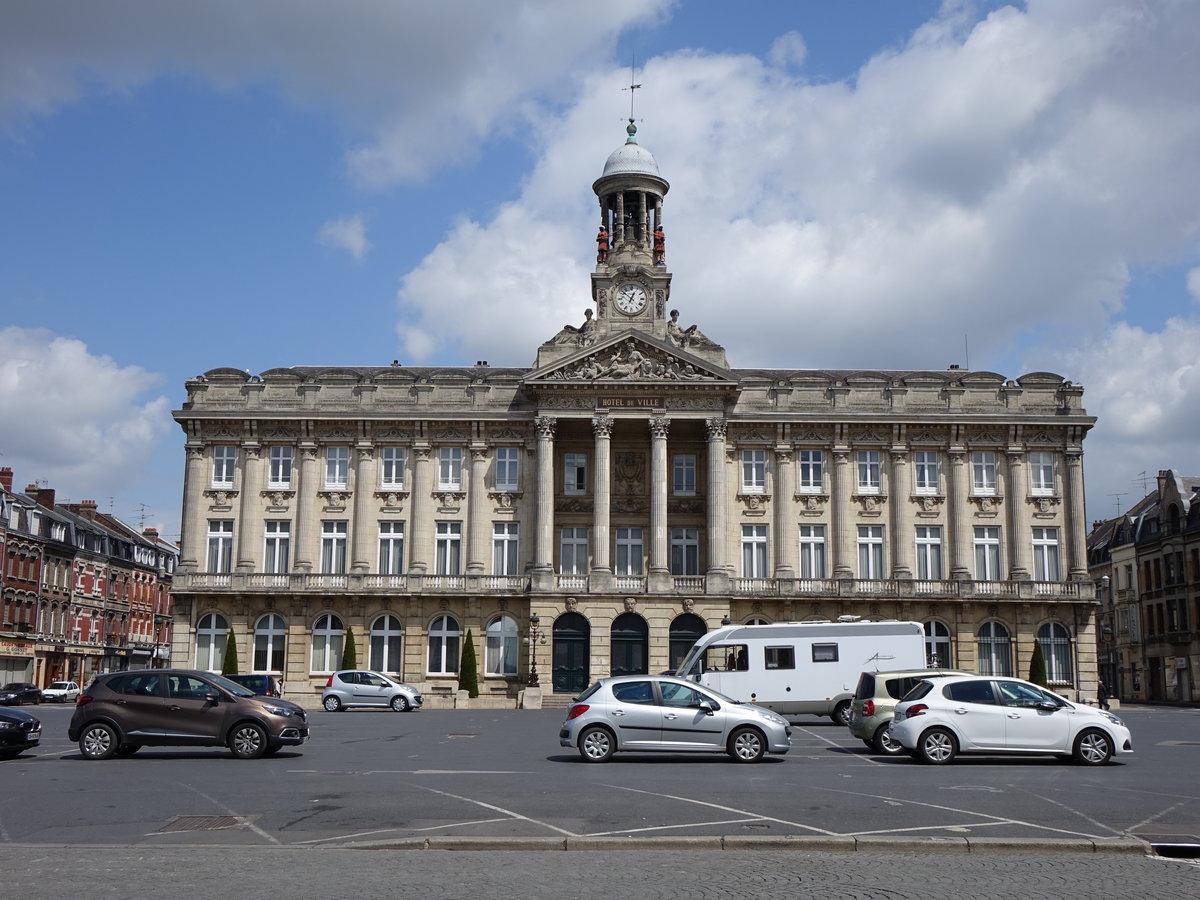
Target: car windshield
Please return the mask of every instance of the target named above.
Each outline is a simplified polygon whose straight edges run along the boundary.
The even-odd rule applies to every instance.
[[[240,697],[251,697],[255,696],[253,691],[220,675],[208,674],[207,677],[215,684],[226,690],[230,693]]]
[[[50,689],[67,689],[70,687],[70,683],[66,682],[54,682],[50,685]]]
[[[23,685],[16,683],[10,683],[6,684],[0,690],[9,691],[13,691],[21,689]]]

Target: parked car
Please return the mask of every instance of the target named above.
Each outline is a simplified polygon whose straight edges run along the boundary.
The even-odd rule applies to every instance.
[[[236,675],[232,674],[223,676],[227,679],[243,686],[260,696],[275,697],[282,696],[281,682],[273,676],[264,674],[254,674]]]
[[[950,669],[925,669],[861,672],[851,706],[849,728],[852,734],[878,753],[892,755],[903,753],[903,747],[891,738],[890,733],[895,705],[921,680],[946,675],[967,673]]]
[[[41,733],[41,723],[36,717],[22,710],[0,707],[0,759],[11,759],[39,745]]]
[[[1030,682],[1014,678],[968,675],[920,681],[896,708],[891,737],[922,762],[946,765],[960,753],[1051,754],[1087,765],[1104,765],[1115,755],[1133,753],[1130,731],[1118,717],[1105,711],[1078,705]]]
[[[12,682],[4,685],[0,690],[0,705],[11,706],[26,704],[38,704],[42,702],[43,696],[41,691],[35,684]]]
[[[68,729],[69,740],[77,742],[85,759],[106,759],[116,755],[128,757],[144,746],[227,746],[236,758],[250,759],[277,752],[281,747],[302,745],[309,737],[308,717],[302,708],[288,701],[257,696],[252,691],[221,676],[199,671],[168,669],[144,669],[98,675],[81,693]]]
[[[71,681],[57,681],[52,683],[42,691],[43,699],[47,702],[75,702],[80,694],[80,689],[78,683]]]
[[[672,676],[635,675],[600,679],[583,692],[569,709],[559,734],[560,746],[576,748],[585,762],[607,762],[615,752],[724,752],[737,762],[758,763],[766,753],[785,754],[790,748],[790,724],[781,716],[760,706],[738,702],[718,692]]]
[[[334,712],[357,706],[368,707],[391,707],[394,711],[405,712],[419,709],[423,704],[423,697],[415,687],[394,680],[378,672],[363,670],[347,670],[333,673],[328,680],[322,698],[324,709]]]

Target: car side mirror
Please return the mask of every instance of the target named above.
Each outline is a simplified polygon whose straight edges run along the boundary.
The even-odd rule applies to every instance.
[[[1061,707],[1054,701],[1045,700],[1036,704],[1036,709],[1043,711],[1056,711]]]
[[[698,708],[708,716],[712,716],[718,707],[713,702],[706,700],[701,700],[698,705]]]
[[[209,691],[202,695],[202,698],[209,703],[217,703],[221,697],[216,691]]]

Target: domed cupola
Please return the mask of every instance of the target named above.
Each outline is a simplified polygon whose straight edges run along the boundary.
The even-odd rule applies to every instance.
[[[631,121],[627,128],[628,138],[625,144],[611,153],[604,167],[602,179],[610,175],[625,174],[639,174],[660,177],[657,162],[649,151],[639,145],[636,140],[636,125]]]
[[[597,261],[603,263],[661,266],[665,263],[662,253],[655,253],[654,235],[662,229],[662,203],[670,184],[660,176],[658,165],[653,155],[637,143],[637,127],[630,118],[626,143],[609,155],[601,177],[594,182],[593,189],[600,201],[601,226],[607,233],[612,252],[610,257]]]

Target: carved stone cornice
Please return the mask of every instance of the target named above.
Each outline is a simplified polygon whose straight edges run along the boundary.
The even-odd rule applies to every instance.
[[[403,490],[394,490],[392,491],[375,491],[373,495],[376,499],[380,501],[382,512],[397,513],[402,510],[404,501],[408,498],[410,492]]]
[[[877,516],[881,514],[883,505],[888,500],[887,495],[883,494],[856,494],[853,498],[858,504],[860,508],[860,515],[869,516]]]
[[[975,516],[982,518],[993,518],[998,516],[1003,502],[1003,497],[999,496],[971,496],[970,501],[976,508]]]
[[[800,506],[802,515],[810,515],[819,514],[829,501],[829,495],[824,493],[795,493],[793,498]]]
[[[273,489],[269,490],[264,490],[260,492],[260,497],[266,500],[268,511],[283,511],[287,509],[296,492],[294,490]]]
[[[744,505],[743,515],[750,517],[764,516],[766,513],[765,504],[770,501],[771,497],[770,493],[760,492],[739,492],[736,496],[739,501]]]
[[[239,493],[237,490],[229,489],[205,489],[203,495],[210,500],[210,508],[215,511],[226,511],[232,509],[233,502],[237,497]]]
[[[926,494],[912,495],[909,501],[917,507],[917,515],[923,517],[927,517],[939,515],[942,507],[945,502],[945,497],[941,495]]]
[[[1062,498],[1058,496],[1032,496],[1027,498],[1027,503],[1033,507],[1033,517],[1041,519],[1051,519],[1056,517],[1062,502]]]
[[[434,499],[438,501],[438,513],[451,513],[458,512],[462,503],[466,497],[466,493],[462,491],[435,491],[432,495]]]
[[[349,491],[341,490],[323,490],[317,492],[317,496],[324,501],[324,511],[344,511],[348,504],[351,495]]]
[[[496,505],[498,511],[511,511],[514,507],[516,501],[522,496],[522,492],[518,491],[490,491],[487,495]]]

